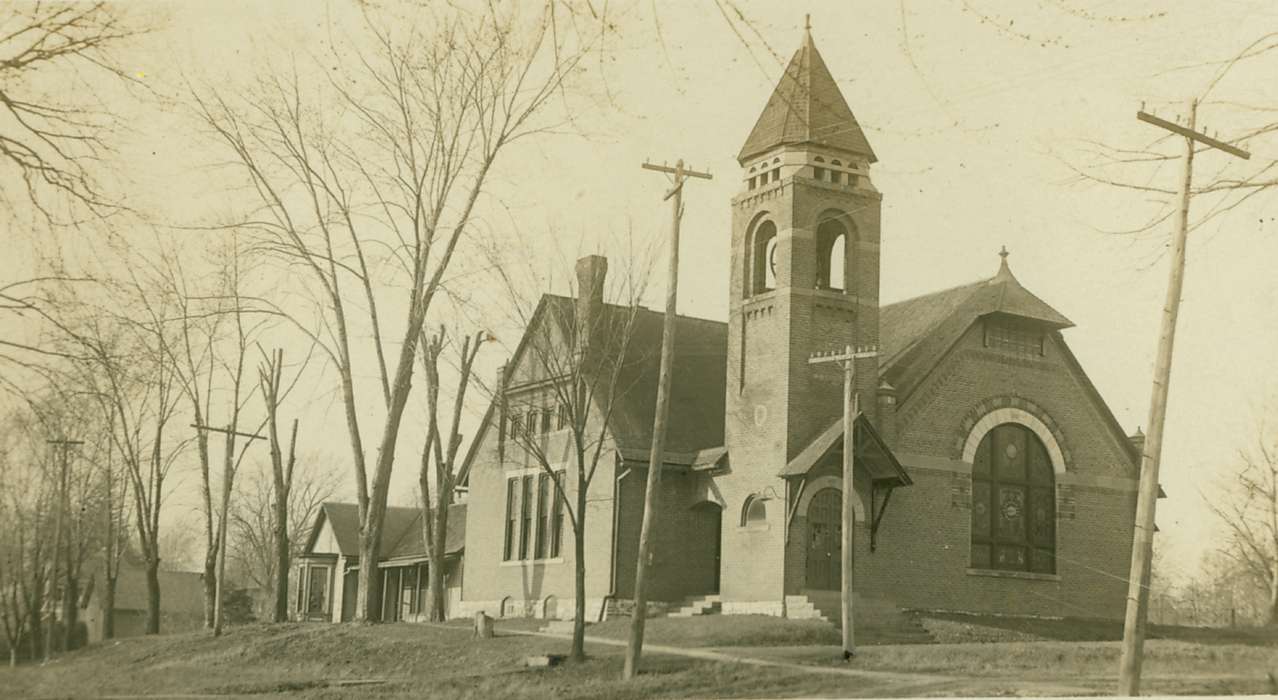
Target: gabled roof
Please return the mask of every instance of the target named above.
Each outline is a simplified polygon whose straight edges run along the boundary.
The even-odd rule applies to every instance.
[[[902,398],[906,397],[939,359],[978,318],[995,314],[1021,318],[1057,330],[1074,326],[1071,321],[1023,287],[1011,272],[1004,254],[998,273],[992,278],[884,306],[880,310],[880,374],[899,391]]]
[[[737,159],[744,165],[747,160],[781,145],[812,144],[839,150],[865,158],[871,163],[878,160],[816,47],[809,31],[791,60],[740,152]]]
[[[379,559],[415,557],[426,557],[426,549],[422,534],[421,509],[389,506],[386,510]],[[320,509],[308,539],[305,551],[310,554],[325,522],[330,525],[341,556],[359,557],[359,520],[358,505],[351,503],[325,502]],[[449,505],[448,530],[446,537],[446,555],[460,553],[464,546],[466,525],[466,503]]]
[[[877,485],[892,487],[912,485],[912,481],[894,454],[882,439],[864,414],[858,413],[854,421],[854,450],[856,457],[854,465],[863,468],[870,480]],[[805,474],[830,454],[842,453],[843,424],[841,417],[818,436],[781,470],[780,476],[797,476]]]
[[[676,317],[671,400],[665,448],[669,462],[705,466],[722,456],[716,455],[706,463],[708,451],[724,445],[724,420],[726,389],[727,323],[680,315]],[[611,436],[625,455],[646,454],[650,446],[660,360],[664,313],[640,307],[636,314],[617,383],[617,396],[610,421]],[[510,362],[510,367],[518,367],[526,351],[526,346],[540,324],[572,318],[575,300],[566,296],[546,294],[542,298]],[[493,400],[459,470],[458,484],[464,485],[485,434],[492,424],[497,402]],[[604,326],[624,323],[632,309],[621,305],[603,304]]]

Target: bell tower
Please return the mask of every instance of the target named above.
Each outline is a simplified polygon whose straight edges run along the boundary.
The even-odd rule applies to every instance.
[[[871,182],[870,167],[877,158],[816,47],[809,28],[740,152],[742,192],[733,198],[726,437],[735,473],[774,474],[841,415],[842,375],[835,365],[809,365],[811,353],[878,344],[881,195]],[[872,420],[876,411],[877,359],[866,359],[856,367],[861,410]]]

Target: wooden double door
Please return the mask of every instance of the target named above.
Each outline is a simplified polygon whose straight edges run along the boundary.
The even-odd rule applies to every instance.
[[[841,492],[835,488],[824,488],[813,495],[807,510],[806,588],[822,590],[839,590],[841,586],[842,499]]]

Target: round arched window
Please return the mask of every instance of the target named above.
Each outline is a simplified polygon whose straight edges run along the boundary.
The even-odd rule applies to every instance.
[[[767,514],[765,500],[757,496],[750,496],[747,500],[743,509],[742,522],[742,526],[754,526],[766,524]]]
[[[972,479],[971,562],[974,568],[1015,570],[1050,574],[1055,573],[1055,499],[1053,467],[1044,445],[1031,430],[1021,424],[1007,423],[997,426],[985,435],[977,449],[973,465]]]

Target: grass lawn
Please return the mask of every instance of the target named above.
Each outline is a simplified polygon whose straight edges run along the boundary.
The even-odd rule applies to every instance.
[[[728,617],[729,623],[700,620],[657,620],[649,627],[652,644],[727,646],[730,653],[782,663],[782,668],[655,654],[646,655],[642,677],[630,684],[619,681],[622,647],[588,644],[589,661],[540,670],[524,669],[521,662],[528,654],[567,653],[568,641],[514,634],[536,626],[532,621],[499,621],[496,639],[473,640],[468,626],[312,624],[256,625],[232,628],[220,639],[203,632],[117,641],[65,655],[44,666],[32,665],[0,670],[0,697],[57,697],[108,694],[281,694],[321,697],[577,698],[744,697],[1049,694],[1053,692],[1112,692],[1118,645],[1113,643],[1075,642],[1007,643],[865,647],[850,667],[870,671],[896,671],[909,675],[851,677],[837,670],[848,666],[837,660],[837,645],[794,644],[802,635],[816,633],[786,625],[769,627],[764,620]],[[1155,640],[1147,646],[1146,689],[1152,692],[1268,693],[1265,673],[1275,668],[1275,647],[1201,644]],[[588,633],[625,631],[624,620],[590,627]],[[374,685],[339,685],[360,679],[385,681]]]
[[[645,622],[645,641],[660,644],[689,647],[776,646],[807,645],[838,645],[841,640],[840,632],[830,624],[819,620],[793,620],[761,615],[711,615],[694,618],[655,618]],[[628,616],[590,625],[587,629],[587,635],[623,640],[628,640],[631,620]]]

